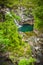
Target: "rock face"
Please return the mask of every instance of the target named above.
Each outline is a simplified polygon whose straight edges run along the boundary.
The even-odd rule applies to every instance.
[[[43,65],[43,34],[39,34],[39,35],[34,37],[34,36],[29,39],[30,45],[32,49],[32,56],[36,58],[37,62],[36,61],[36,65]]]
[[[33,25],[35,23],[32,21],[35,21],[31,18],[26,18],[28,19],[24,19],[24,21],[22,21],[19,23],[20,25],[27,24]]]
[[[41,57],[40,61],[43,62],[43,34],[39,35],[39,41],[38,41],[40,46],[41,56]]]
[[[43,33],[39,33],[36,35],[34,35],[30,37],[27,37],[25,35],[23,37],[25,36],[26,38],[23,40],[28,43],[29,43],[30,47],[31,45],[32,53],[32,57],[36,58],[36,63],[34,64],[39,65],[43,65]]]
[[[30,13],[31,14],[28,13],[26,14],[27,9],[23,7],[18,7],[17,11],[16,9],[16,14],[21,17],[21,21],[19,23],[20,25],[27,24],[31,24],[31,26],[34,22],[34,19],[32,14]],[[29,12],[29,11],[28,10],[28,12]]]

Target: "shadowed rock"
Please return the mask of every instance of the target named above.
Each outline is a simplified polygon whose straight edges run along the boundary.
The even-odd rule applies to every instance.
[[[14,65],[12,61],[10,61],[12,60],[4,56],[0,56],[0,65]]]

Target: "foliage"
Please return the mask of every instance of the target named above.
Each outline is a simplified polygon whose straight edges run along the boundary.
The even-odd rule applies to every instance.
[[[43,21],[36,17],[35,18],[34,28],[40,31],[40,32],[43,31]]]
[[[33,58],[31,57],[28,59],[25,58],[20,60],[18,65],[35,65],[33,64],[36,60]]]
[[[29,45],[22,41],[22,37],[18,34],[17,28],[13,21],[10,20],[5,22],[0,22],[0,51],[8,53],[10,53],[10,54],[9,58],[13,60],[14,61],[13,59],[17,59],[15,61],[19,60],[20,57],[25,57],[29,58],[30,55],[31,57],[31,47]]]
[[[40,6],[43,6],[43,0],[30,0],[34,5],[38,6],[42,5]]]
[[[4,22],[0,22],[0,43],[5,45],[10,46],[12,46],[12,48],[16,46],[15,45],[17,46],[18,45],[22,42],[20,42],[20,37],[17,31],[17,28],[14,22],[13,23],[13,18],[7,15],[6,17],[6,21]],[[4,47],[8,48],[6,46]],[[17,18],[17,17],[16,16],[16,18]]]
[[[29,65],[34,65],[34,62],[36,62],[36,59],[31,57],[30,57],[28,61]]]
[[[4,5],[7,6],[12,7],[13,5],[18,3],[18,0],[14,1],[16,0],[11,1],[13,0],[3,0],[5,1],[1,0],[0,1],[0,5]]]
[[[22,59],[20,60],[18,65],[27,65],[27,59],[23,58],[25,59]]]
[[[43,31],[42,27],[43,29],[43,0],[31,0],[31,2],[35,5],[33,11],[33,13],[35,21],[34,25],[35,29],[40,30],[38,31]]]
[[[5,22],[0,22],[0,51],[3,51],[3,52],[9,52],[13,54],[9,56],[11,59],[15,57],[15,58],[19,58],[19,57],[27,57],[28,56],[29,57],[31,55],[31,47],[29,45],[22,41],[22,37],[19,35],[17,27],[16,27],[15,22],[13,21],[14,20],[14,18],[18,19],[16,16],[15,17],[14,16],[12,17],[12,16],[10,16],[12,14],[8,15],[8,14],[6,14],[6,18],[5,18],[6,19]],[[14,18],[13,17],[14,17]]]

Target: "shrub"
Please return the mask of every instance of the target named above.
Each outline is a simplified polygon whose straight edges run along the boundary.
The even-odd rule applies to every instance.
[[[20,60],[18,64],[19,65],[34,65],[34,62],[37,61],[33,58],[31,57],[28,59],[25,58]]]

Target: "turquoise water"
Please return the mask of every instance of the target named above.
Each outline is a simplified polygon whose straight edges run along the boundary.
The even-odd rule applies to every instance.
[[[18,30],[22,32],[26,32],[33,31],[33,25],[27,24],[23,24],[25,25],[21,25],[23,26],[18,29]]]

